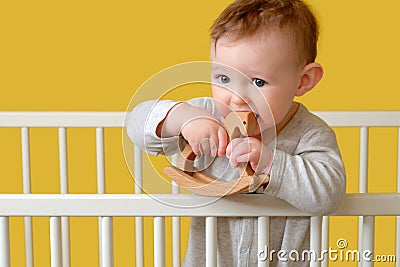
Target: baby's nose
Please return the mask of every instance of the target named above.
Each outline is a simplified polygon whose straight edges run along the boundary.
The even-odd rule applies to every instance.
[[[232,103],[234,103],[236,105],[247,105],[249,104],[249,100],[248,96],[241,94],[233,93],[233,95],[231,99]]]

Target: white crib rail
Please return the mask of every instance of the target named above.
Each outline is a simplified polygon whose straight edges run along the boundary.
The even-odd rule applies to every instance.
[[[155,233],[154,246],[155,255],[154,260],[155,266],[165,266],[165,253],[164,218],[173,216],[172,226],[173,244],[173,266],[180,266],[180,217],[188,215],[186,210],[164,205],[162,202],[201,206],[191,210],[191,216],[199,216],[206,217],[207,227],[207,266],[216,266],[217,258],[216,250],[217,246],[216,237],[217,217],[226,216],[258,216],[259,233],[258,242],[261,248],[269,242],[269,216],[311,216],[311,250],[317,252],[328,247],[328,217],[316,217],[298,210],[283,201],[259,195],[239,195],[227,197],[206,206],[201,205],[204,201],[204,197],[191,195],[179,195],[177,185],[172,186],[172,194],[156,196],[161,201],[156,201],[147,195],[141,194],[142,175],[141,164],[141,151],[136,148],[134,153],[135,195],[120,195],[106,194],[104,168],[104,128],[120,128],[124,126],[125,112],[0,112],[0,127],[21,127],[23,168],[23,194],[0,194],[0,266],[10,266],[9,216],[25,216],[25,234],[26,266],[33,266],[32,237],[32,216],[50,216],[51,248],[52,266],[70,266],[69,237],[69,216],[91,216],[99,218],[99,252],[101,266],[113,266],[113,248],[112,217],[117,216],[135,216],[136,237],[136,267],[144,266],[143,235],[143,216],[153,216]],[[334,127],[360,127],[360,193],[367,193],[368,173],[368,127],[398,127],[398,173],[397,194],[347,194],[339,209],[332,215],[351,216],[359,216],[359,250],[366,249],[373,251],[374,237],[374,216],[396,215],[396,258],[400,259],[400,201],[400,111],[384,111],[358,112],[349,112],[314,112]],[[30,194],[30,166],[29,127],[51,127],[59,129],[60,194]],[[66,134],[66,128],[74,127],[96,128],[96,140],[98,195],[68,194],[68,172]],[[259,266],[269,266],[269,261],[259,261]],[[374,266],[369,262],[361,262],[359,266]],[[320,266],[321,262],[311,262],[311,266]],[[396,261],[396,267],[400,267],[400,261]],[[323,261],[323,266],[327,266],[327,261]]]
[[[61,127],[77,127],[94,128],[98,127],[109,128],[121,128],[124,124],[125,112],[0,112],[0,127],[52,127],[56,128]],[[400,127],[400,111],[317,111],[312,112],[326,121],[332,127]]]
[[[155,220],[155,256],[155,266],[165,266],[163,217],[170,216],[187,216],[187,210],[163,205],[160,201],[182,205],[200,205],[205,202],[204,197],[192,195],[157,195],[157,200],[153,197],[146,195],[132,195],[110,194],[103,195],[91,194],[86,195],[82,194],[57,195],[53,194],[5,194],[0,195],[1,225],[0,240],[3,256],[9,255],[8,216],[49,216],[53,219],[59,216],[91,216],[109,219],[115,216],[153,216]],[[284,201],[262,195],[237,195],[224,198],[209,205],[200,207],[192,210],[191,216],[207,217],[207,224],[209,229],[215,229],[207,232],[207,240],[212,245],[207,245],[208,265],[215,267],[216,217],[227,216],[247,216],[263,218],[270,216],[309,216],[313,215],[298,210]],[[364,216],[383,216],[400,214],[399,194],[348,194],[339,209],[332,215],[343,216],[359,215]],[[317,255],[320,250],[320,222],[319,217],[312,217],[312,228],[311,251],[315,251]],[[53,266],[61,266],[59,262],[60,248],[56,246],[52,257]],[[112,255],[107,252],[103,254],[102,262],[108,266],[112,266]],[[103,238],[104,242],[112,242],[111,232],[107,231]],[[9,266],[9,257],[2,257],[2,266]],[[319,262],[312,262],[312,266],[318,266]],[[54,233],[54,239],[58,238],[60,234]]]
[[[243,216],[248,217],[283,216],[312,216],[314,215],[299,210],[284,201],[265,195],[254,194],[250,195],[236,195],[223,198],[210,204],[201,206],[206,201],[208,197],[186,194],[175,195],[169,194],[159,194],[150,196],[146,194],[68,194],[64,195],[54,194],[0,194],[0,209],[2,217],[15,216],[60,216],[119,217],[133,216],[168,217],[174,216],[183,217],[187,216],[187,209],[174,207],[179,205],[184,206],[199,206],[191,210],[191,216],[212,217],[222,217]],[[391,216],[400,214],[399,194],[346,194],[343,202],[338,209],[332,216]],[[175,206],[169,206],[162,203],[171,203]]]

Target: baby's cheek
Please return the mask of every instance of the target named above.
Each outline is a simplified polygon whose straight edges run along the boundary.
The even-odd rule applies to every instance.
[[[291,102],[286,100],[287,99],[280,99],[280,97],[276,97],[274,101],[269,101],[270,105],[269,106],[269,111],[264,114],[263,115],[263,122],[267,125],[264,125],[268,128],[269,128],[277,124],[284,118],[288,111],[289,111]]]
[[[224,117],[226,117],[231,111],[228,105],[219,99],[215,98],[214,97],[214,101],[217,112],[223,116]]]

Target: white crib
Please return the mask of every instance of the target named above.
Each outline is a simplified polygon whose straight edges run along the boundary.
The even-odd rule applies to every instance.
[[[137,267],[145,266],[144,249],[143,217],[153,217],[154,233],[153,249],[154,253],[154,266],[180,266],[181,256],[181,232],[180,217],[187,216],[188,210],[166,205],[141,192],[142,174],[142,152],[134,148],[134,176],[136,181],[135,194],[106,194],[105,181],[104,128],[123,128],[125,112],[0,112],[0,128],[20,128],[21,135],[23,194],[0,194],[0,267],[12,266],[10,255],[10,238],[9,219],[14,216],[24,217],[25,253],[25,266],[33,266],[32,217],[41,216],[50,218],[50,244],[51,266],[70,266],[69,216],[98,217],[99,257],[100,266],[114,266],[114,256],[112,223],[115,216],[135,217],[135,243],[136,251],[132,251],[135,257]],[[382,112],[364,112],[315,112],[333,127],[360,127],[359,194],[346,194],[344,202],[332,216],[359,216],[358,235],[358,251],[368,250],[374,251],[374,216],[396,216],[396,263],[396,267],[400,265],[400,111]],[[216,242],[216,227],[219,216],[258,216],[259,235],[258,239],[259,249],[264,248],[269,239],[269,216],[311,216],[280,200],[270,198],[266,201],[267,196],[250,194],[225,197],[209,205],[205,205],[190,209],[190,216],[206,216],[207,243],[206,248],[207,266],[216,266],[217,257]],[[367,194],[369,127],[394,127],[398,130],[397,194]],[[66,128],[95,128],[96,142],[97,194],[68,194],[68,171],[66,133]],[[31,168],[30,141],[30,129],[39,127],[58,128],[60,194],[31,194],[30,172]],[[328,232],[329,224],[328,217],[315,217],[311,218],[311,250],[317,255],[328,249]],[[159,194],[157,198],[171,203],[198,204],[203,203],[205,197],[187,194],[178,194],[176,185],[172,187],[173,194]],[[172,217],[171,262],[166,262],[165,217]],[[328,266],[328,258],[312,260],[309,266]],[[374,266],[374,262],[361,260],[358,266]],[[260,261],[258,266],[269,266],[268,260]]]

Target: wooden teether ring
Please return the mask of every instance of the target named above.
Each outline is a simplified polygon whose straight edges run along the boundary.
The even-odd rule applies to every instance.
[[[187,144],[181,153],[181,156],[177,163],[178,168],[173,166],[168,166],[163,170],[170,178],[181,186],[194,193],[207,196],[218,196],[229,195],[239,193],[249,192],[249,185],[252,183],[254,172],[248,163],[240,163],[238,169],[240,177],[230,181],[224,181],[213,178],[195,170],[193,163],[195,156],[189,144]],[[255,115],[251,112],[232,112],[224,119],[224,126],[226,129],[230,140],[240,137],[240,135],[247,136],[253,136],[256,128],[257,122]]]

